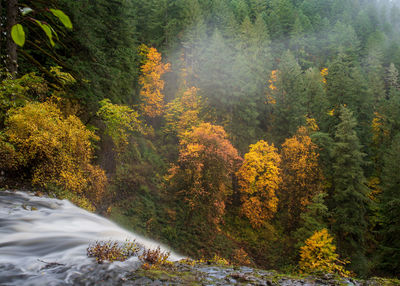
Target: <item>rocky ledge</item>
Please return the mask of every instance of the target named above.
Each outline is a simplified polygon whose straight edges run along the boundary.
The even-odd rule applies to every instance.
[[[170,264],[155,268],[146,269],[140,268],[121,279],[121,285],[278,285],[289,286],[334,285],[374,286],[383,285],[387,286],[400,285],[400,281],[395,279],[372,278],[368,280],[361,280],[350,278],[344,278],[329,274],[323,274],[315,276],[306,275],[302,276],[295,276],[280,274],[275,271],[270,271],[262,270],[241,266],[234,266],[214,265],[206,263],[199,263],[193,264],[182,262],[176,262]]]

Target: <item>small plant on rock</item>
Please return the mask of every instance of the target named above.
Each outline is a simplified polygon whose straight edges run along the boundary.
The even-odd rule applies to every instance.
[[[93,244],[89,245],[87,249],[87,257],[95,257],[97,262],[100,264],[106,261],[112,262],[115,261],[125,261],[130,257],[136,255],[139,249],[135,241],[126,241],[122,243],[117,241],[108,241],[97,241]]]
[[[159,245],[155,250],[149,249],[145,249],[139,259],[143,261],[144,263],[142,268],[147,269],[148,269],[164,265],[169,263],[168,259],[170,255],[170,251],[166,252],[161,251],[161,249]]]
[[[208,264],[209,263],[220,265],[226,266],[230,264],[229,261],[224,258],[219,256],[216,253],[213,258],[208,260]]]

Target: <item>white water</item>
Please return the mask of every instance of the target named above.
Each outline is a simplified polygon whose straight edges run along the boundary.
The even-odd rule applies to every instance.
[[[89,244],[99,240],[116,240],[123,241],[133,239],[146,248],[156,248],[160,244],[123,229],[111,221],[77,207],[67,201],[34,196],[23,192],[0,192],[0,285],[111,285],[129,272],[138,268],[139,264],[137,257],[133,257],[124,262],[105,263],[99,266],[93,259],[86,256],[86,250]],[[182,258],[172,252],[170,259],[177,260]],[[169,250],[165,247],[161,246],[163,250]]]

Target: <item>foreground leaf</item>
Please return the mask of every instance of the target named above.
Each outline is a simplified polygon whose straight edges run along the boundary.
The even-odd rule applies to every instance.
[[[72,23],[70,19],[63,11],[56,9],[50,9],[51,13],[59,19],[66,28],[71,29],[73,28]]]
[[[11,36],[13,40],[18,46],[23,47],[23,46],[25,42],[25,33],[23,29],[23,26],[19,24],[17,24],[13,26],[11,30]]]

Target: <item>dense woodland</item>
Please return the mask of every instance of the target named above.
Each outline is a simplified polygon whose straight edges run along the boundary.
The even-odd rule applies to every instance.
[[[367,275],[400,276],[400,80],[400,2],[387,0],[82,0],[77,1],[61,0],[1,0],[0,157],[0,169],[12,180],[29,180],[36,190],[68,199],[81,206],[107,215],[125,226],[169,245],[180,253],[194,257],[222,257],[233,263],[298,272],[328,271],[346,275]],[[50,8],[58,9],[70,17],[73,29],[55,13]],[[17,25],[24,30],[12,39],[12,27]],[[25,41],[16,45],[23,32]]]

